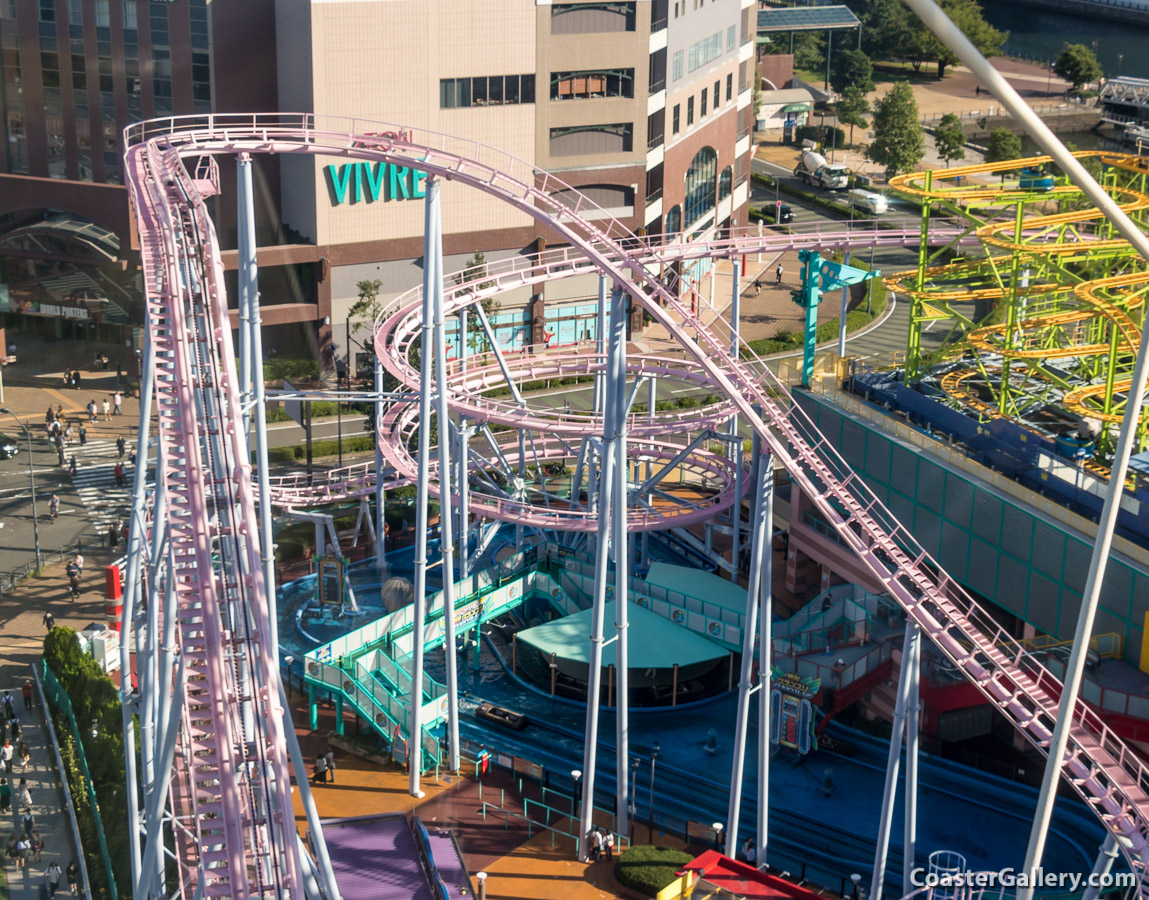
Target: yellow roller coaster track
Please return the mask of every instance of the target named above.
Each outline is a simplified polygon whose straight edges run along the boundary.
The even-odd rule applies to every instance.
[[[1022,318],[970,330],[962,345],[1011,359],[1026,360],[1097,356],[1113,353],[1110,341],[1043,347],[1039,336],[1050,329],[1102,317],[1110,322],[1117,336],[1118,353],[1137,355],[1142,328],[1128,313],[1144,305],[1144,292],[1130,289],[1149,285],[1149,270],[1089,280],[1075,285],[1044,283],[1020,288],[986,287],[917,289],[918,270],[895,273],[884,280],[888,288],[925,303],[1000,300],[1010,296],[1032,300],[1071,292],[1080,307],[1046,312],[1022,311]],[[1088,235],[1080,227],[1106,223],[1103,213],[1095,208],[1073,211],[992,222],[975,229],[982,243],[1002,250],[1052,258],[1106,251],[1116,254],[1130,246],[1127,241],[1102,233],[1103,227]],[[1019,184],[961,184],[970,176],[1013,172],[1050,163],[1048,156],[932,171],[926,188],[927,172],[912,173],[890,179],[892,189],[923,200],[965,203],[976,201],[991,205],[1046,201],[1081,193],[1074,185],[1058,185],[1046,190],[1022,189]],[[1112,397],[1131,388],[1130,378],[1086,385],[1066,393],[1060,402],[1070,411],[1109,423],[1119,423],[1123,416],[1112,409]],[[992,369],[954,369],[940,378],[943,390],[985,416],[1001,417],[1000,410],[981,399],[965,382],[985,371],[1003,372],[999,366]],[[990,257],[986,260],[961,262],[924,268],[924,280],[970,278],[976,265],[1008,269],[1009,256]],[[1098,159],[1105,165],[1149,176],[1149,158],[1086,150],[1074,156]],[[1149,208],[1149,195],[1126,187],[1110,187],[1110,192],[1127,213]],[[1015,335],[1038,334],[1038,343],[1013,344],[1007,331],[1012,327]]]

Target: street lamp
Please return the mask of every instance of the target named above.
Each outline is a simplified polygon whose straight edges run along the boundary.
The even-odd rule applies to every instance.
[[[711,826],[715,833],[714,842],[714,848],[717,852],[722,850],[722,835],[725,825],[721,822],[714,822]]]
[[[32,434],[26,423],[8,408],[0,408],[0,413],[13,417],[21,426],[27,436],[28,450],[29,472],[30,479],[36,564],[37,571],[41,568],[41,551],[38,533],[38,520],[36,502],[36,496],[32,455]]]
[[[862,874],[855,873],[850,875],[850,878],[853,884],[851,900],[858,900],[859,896],[859,885],[862,878]]]
[[[648,826],[650,841],[653,842],[654,836],[654,790],[656,766],[656,762],[660,752],[660,744],[656,741],[653,745],[651,751],[651,765],[648,818]]]
[[[629,838],[633,844],[634,834],[634,826],[636,814],[636,796],[637,772],[640,765],[640,759],[634,756],[631,761],[631,782],[629,808]]]
[[[579,785],[582,774],[581,770],[576,769],[572,769],[570,774],[574,784],[574,796],[572,800],[572,807],[573,815],[576,821],[580,819],[580,792]]]
[[[489,875],[485,872],[482,871],[476,874],[476,878],[478,882],[478,900],[486,900],[486,881]]]

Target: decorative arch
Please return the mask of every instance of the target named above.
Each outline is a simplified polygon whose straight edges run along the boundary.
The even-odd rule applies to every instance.
[[[685,183],[684,220],[685,227],[689,227],[716,206],[717,152],[712,147],[704,146],[696,154],[688,170]]]
[[[682,232],[682,209],[680,205],[675,205],[667,212],[665,220],[665,233],[668,237],[676,234]]]
[[[732,183],[732,167],[728,166],[722,170],[718,185],[718,200],[720,201],[731,195]]]

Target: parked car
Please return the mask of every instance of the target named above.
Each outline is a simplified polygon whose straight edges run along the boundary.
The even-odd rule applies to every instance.
[[[19,451],[19,445],[18,440],[0,432],[0,459],[9,459],[15,456]]]

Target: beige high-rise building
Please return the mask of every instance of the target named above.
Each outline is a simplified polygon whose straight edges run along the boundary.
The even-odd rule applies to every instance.
[[[450,135],[510,154],[589,196],[603,211],[636,231],[679,233],[690,240],[746,220],[752,104],[754,0],[277,0],[279,109],[366,120]],[[420,283],[423,223],[421,174],[340,160],[297,158],[280,162],[282,220],[316,247],[310,255],[327,259],[329,276],[318,285],[319,307],[329,309],[334,353],[346,353],[343,322],[363,280],[379,279],[386,300]],[[556,240],[527,215],[461,184],[442,185],[444,245],[447,271],[462,269],[477,250],[489,261],[534,252]],[[548,284],[541,295],[504,296],[495,320],[499,342],[510,348],[542,340],[551,345],[594,337],[594,277]]]

